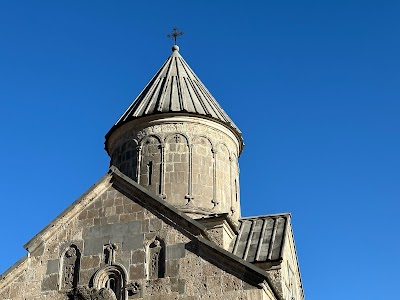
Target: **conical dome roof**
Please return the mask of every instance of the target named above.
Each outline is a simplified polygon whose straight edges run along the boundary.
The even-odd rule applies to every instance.
[[[241,132],[233,122],[189,66],[179,53],[179,47],[175,45],[172,48],[173,52],[155,75],[115,124],[106,137],[110,135],[116,128],[134,119],[156,114],[172,113],[177,114],[196,115],[216,120],[231,128],[241,139]]]

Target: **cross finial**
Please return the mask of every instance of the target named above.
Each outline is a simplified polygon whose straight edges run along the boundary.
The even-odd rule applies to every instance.
[[[181,36],[185,33],[184,32],[179,30],[179,29],[180,28],[174,27],[171,33],[166,36],[169,38],[174,39],[174,43],[176,46],[176,41],[177,37]]]

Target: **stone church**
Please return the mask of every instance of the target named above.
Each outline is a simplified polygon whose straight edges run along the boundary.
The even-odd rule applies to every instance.
[[[238,158],[244,146],[241,132],[198,78],[179,53],[179,46],[172,47],[172,53],[147,85],[105,136],[105,148],[110,157],[110,169],[104,176],[24,246],[28,254],[0,276],[0,300],[128,300],[132,299],[163,300],[233,299],[238,300],[303,300],[304,296],[289,213],[241,218]]]

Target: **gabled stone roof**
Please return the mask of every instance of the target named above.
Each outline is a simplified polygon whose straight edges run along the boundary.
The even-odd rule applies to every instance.
[[[284,237],[289,222],[290,214],[286,213],[287,214],[279,214],[267,215],[256,217],[246,218],[240,219],[239,232],[233,245],[231,250],[233,254],[251,263],[275,261],[278,261],[282,259],[282,251],[284,243]]]
[[[232,129],[239,136],[241,136],[241,132],[233,122],[200,80],[179,53],[179,47],[175,45],[172,49],[172,53],[162,66],[146,86],[115,124],[106,137],[110,135],[116,128],[131,120],[150,115],[171,113],[175,114],[197,115],[203,117],[212,119],[222,123]]]
[[[94,185],[27,243],[23,246],[29,253],[0,276],[0,288],[11,274],[22,272],[31,255],[37,255],[34,253],[43,249],[43,243],[52,236],[58,232],[67,223],[101,194],[111,185],[124,194],[137,200],[138,202],[143,204],[155,214],[161,216],[176,226],[188,233],[191,237],[193,246],[198,249],[204,256],[203,258],[208,260],[217,265],[232,266],[229,269],[242,274],[247,282],[261,286],[266,283],[278,300],[283,300],[283,298],[265,271],[255,265],[220,247],[209,237],[207,230],[202,224],[183,213],[156,195],[144,188],[112,166],[107,174],[105,175]]]

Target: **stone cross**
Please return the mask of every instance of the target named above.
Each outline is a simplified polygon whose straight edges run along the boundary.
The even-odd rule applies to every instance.
[[[169,38],[174,39],[174,43],[176,46],[176,41],[177,37],[181,36],[185,33],[182,31],[181,31],[176,27],[174,27],[171,33],[166,36]]]

